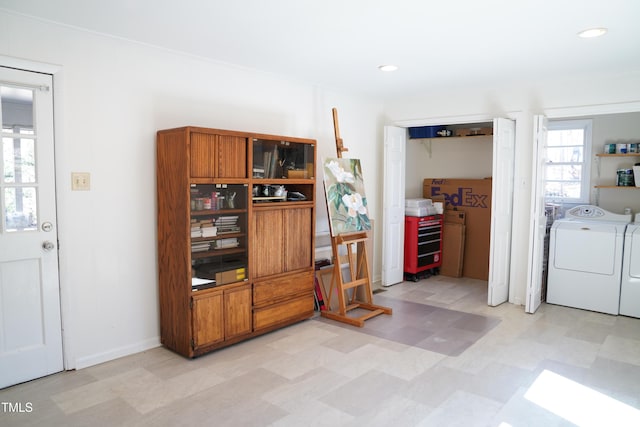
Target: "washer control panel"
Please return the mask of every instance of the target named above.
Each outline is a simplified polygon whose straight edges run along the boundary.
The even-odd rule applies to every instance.
[[[595,218],[604,216],[605,214],[604,210],[598,207],[594,206],[578,206],[568,210],[567,214],[574,217],[583,218]]]
[[[620,222],[631,222],[631,214],[618,214],[607,211],[597,206],[589,205],[581,205],[570,209],[565,212],[565,218],[597,220]]]

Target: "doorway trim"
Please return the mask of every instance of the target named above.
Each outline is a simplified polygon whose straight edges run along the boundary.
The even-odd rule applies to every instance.
[[[559,119],[589,116],[597,116],[613,114],[636,113],[640,112],[640,101],[635,101],[568,107],[550,108],[542,110],[541,116],[550,119]],[[537,231],[534,226],[534,217],[542,213],[536,212],[532,212],[530,219],[530,224],[529,244],[530,252],[528,258],[528,262],[527,271],[532,273],[527,275],[527,285],[525,291],[525,301],[529,301],[535,292],[536,286],[532,280],[542,280],[542,266],[541,262],[537,267],[533,265],[534,258],[533,247],[534,241],[537,237]],[[539,163],[534,161],[537,165],[532,171],[531,179],[534,180],[536,175],[543,172]],[[532,200],[541,194],[535,194],[532,188]],[[536,142],[534,139],[533,143],[535,147]],[[541,258],[543,254],[538,254]],[[538,190],[542,191],[542,187]]]
[[[542,114],[548,118],[568,118],[595,115],[619,114],[640,112],[640,100],[633,101],[617,103],[601,104],[583,106],[567,107],[544,109]]]
[[[53,119],[54,129],[54,161],[56,185],[56,209],[58,218],[60,218],[60,211],[58,191],[66,181],[63,176],[57,160],[60,157],[55,154],[59,151],[59,144],[63,139],[63,99],[64,75],[63,66],[0,55],[0,65],[21,70],[52,75],[53,82],[53,103],[54,115]],[[71,370],[76,368],[75,355],[73,348],[73,321],[70,291],[66,285],[64,272],[62,268],[64,256],[64,245],[59,249],[58,264],[60,291],[60,307],[62,336],[63,365],[65,370]],[[64,233],[58,221],[58,239],[62,240]]]
[[[515,184],[520,178],[515,170],[518,155],[517,146],[519,126],[519,121],[522,121],[522,111],[519,110],[515,111],[505,112],[494,114],[483,114],[435,117],[420,119],[402,120],[393,122],[394,126],[406,128],[411,127],[438,125],[453,125],[460,124],[489,122],[494,124],[494,119],[499,118],[509,119],[514,122],[516,151],[512,160],[514,169],[513,181],[515,190]],[[513,268],[517,258],[513,256],[513,245],[510,245],[509,278],[507,301],[512,302],[513,291],[515,280],[516,268]],[[512,240],[513,238],[514,222],[518,219],[513,215],[511,220]],[[492,150],[496,150],[494,138],[494,143]],[[492,283],[488,280],[488,287]],[[493,212],[492,214],[492,223],[493,221]],[[494,237],[491,237],[492,242]]]

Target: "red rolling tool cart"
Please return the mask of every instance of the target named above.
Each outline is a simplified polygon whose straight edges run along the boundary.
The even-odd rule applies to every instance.
[[[404,262],[405,279],[416,281],[437,273],[442,263],[442,247],[443,215],[437,214],[423,217],[405,216]]]

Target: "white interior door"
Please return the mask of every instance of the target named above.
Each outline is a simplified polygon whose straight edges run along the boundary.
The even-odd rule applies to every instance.
[[[384,165],[383,180],[384,184],[383,195],[383,249],[382,272],[382,286],[389,286],[403,281],[404,269],[403,263],[404,255],[404,210],[405,188],[405,172],[406,128],[385,126],[384,141]]]
[[[488,289],[488,304],[492,306],[498,305],[508,300],[511,253],[514,177],[515,129],[515,122],[507,119],[497,118],[494,121],[493,161],[492,206]]]
[[[542,290],[542,280],[544,256],[544,244],[547,219],[545,214],[544,191],[544,178],[545,150],[548,119],[544,116],[534,116],[534,137],[532,179],[532,206],[533,210],[530,237],[531,244],[529,253],[528,280],[526,294],[525,309],[526,313],[534,313],[541,304]]]
[[[0,67],[0,117],[2,124],[2,149],[0,157],[4,173],[0,185],[0,206],[3,213],[0,222],[0,382],[1,388],[63,370],[57,242],[54,157],[52,76]]]

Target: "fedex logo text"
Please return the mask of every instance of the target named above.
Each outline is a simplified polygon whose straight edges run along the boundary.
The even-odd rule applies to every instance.
[[[449,204],[456,207],[461,206],[480,208],[488,208],[487,201],[487,195],[473,193],[473,189],[469,188],[459,187],[455,193],[446,193],[441,191],[441,187],[437,186],[431,186],[431,196],[444,196],[446,204]]]

